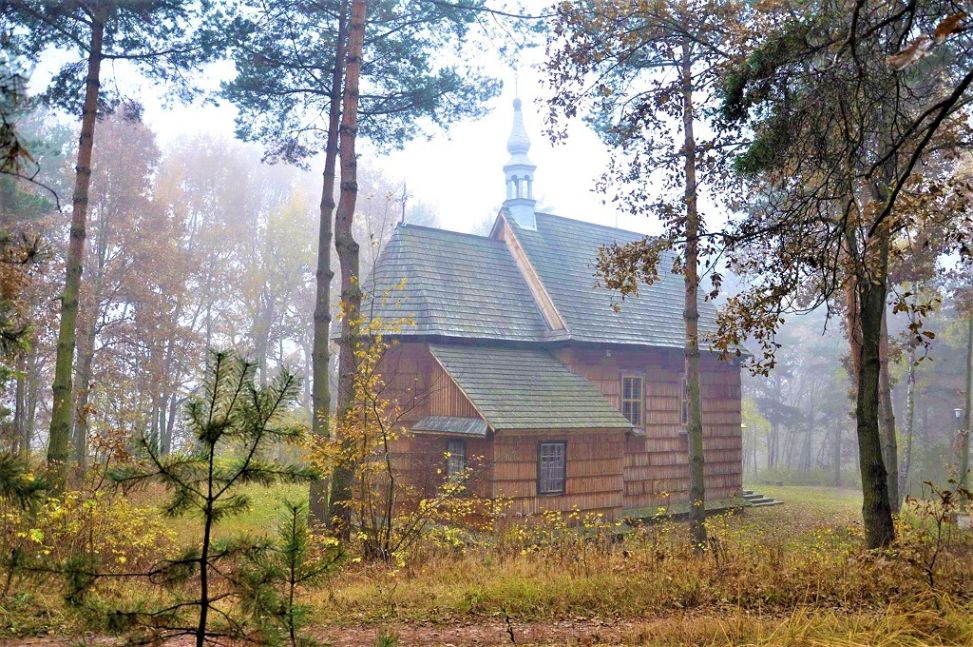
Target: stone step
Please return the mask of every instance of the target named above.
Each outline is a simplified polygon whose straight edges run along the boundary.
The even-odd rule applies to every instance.
[[[784,502],[767,497],[752,490],[743,490],[743,496],[749,507],[767,507],[776,505],[780,505]]]

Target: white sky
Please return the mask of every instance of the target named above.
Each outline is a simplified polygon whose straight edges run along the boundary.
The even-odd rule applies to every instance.
[[[361,166],[380,170],[391,182],[405,182],[412,201],[424,203],[435,212],[444,228],[468,232],[495,216],[505,196],[502,168],[507,159],[506,142],[512,123],[515,89],[513,68],[494,50],[483,50],[480,54],[485,71],[504,81],[503,93],[488,104],[489,113],[482,118],[455,123],[448,131],[434,132],[432,138],[410,142],[401,150],[382,156],[366,144],[359,147]],[[647,219],[618,214],[594,192],[595,181],[607,165],[608,153],[594,132],[578,119],[570,124],[568,141],[554,146],[542,133],[543,107],[536,102],[542,101],[543,73],[538,67],[544,56],[543,47],[522,52],[519,68],[519,89],[526,125],[532,144],[529,156],[538,167],[534,189],[539,209],[568,217],[649,233],[657,231]],[[158,135],[163,150],[178,140],[204,132],[232,138],[235,109],[232,105],[165,105],[150,98],[159,94],[152,87],[142,83],[128,90],[141,98],[145,106],[144,120]],[[206,85],[216,88],[221,78],[233,72],[231,64],[209,66]],[[316,175],[320,164],[311,164]],[[259,148],[253,147],[254,155],[259,157]]]
[[[503,92],[487,105],[489,112],[483,118],[455,123],[448,131],[434,131],[431,139],[424,138],[406,144],[403,149],[383,156],[365,143],[359,146],[361,167],[380,171],[390,182],[407,184],[411,204],[422,203],[433,211],[444,228],[469,232],[495,217],[505,195],[502,167],[507,159],[506,142],[512,124],[515,75],[510,60],[503,60],[493,43],[470,45],[486,73],[503,80]],[[606,167],[609,154],[594,132],[579,119],[569,123],[567,140],[554,146],[543,134],[544,101],[543,46],[520,52],[518,85],[527,129],[532,143],[529,156],[538,167],[534,187],[540,210],[564,216],[647,233],[658,233],[659,227],[645,218],[618,213],[593,192],[596,180]],[[136,98],[144,105],[144,121],[156,132],[163,151],[178,141],[203,133],[233,138],[235,108],[230,104],[215,105],[198,102],[190,106],[162,101],[160,89],[145,81],[123,61],[106,70],[106,81],[119,84],[123,94]],[[32,78],[32,89],[40,89],[66,59],[64,52],[48,52],[39,63]],[[213,90],[234,71],[231,62],[213,63],[202,71],[202,86]],[[548,0],[525,0],[526,11],[548,11]],[[319,175],[321,161],[312,161],[310,170]],[[248,146],[259,159],[260,146]]]

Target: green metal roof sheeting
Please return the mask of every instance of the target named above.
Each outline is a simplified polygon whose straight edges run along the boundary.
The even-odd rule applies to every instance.
[[[412,426],[412,432],[452,434],[486,438],[488,427],[486,422],[477,418],[472,418],[441,416],[426,416]]]
[[[548,352],[541,350],[482,346],[430,344],[429,349],[493,429],[579,429],[618,428],[631,429],[631,423],[586,379],[572,372]]]

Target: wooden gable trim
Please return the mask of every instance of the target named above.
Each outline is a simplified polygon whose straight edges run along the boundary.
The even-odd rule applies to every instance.
[[[480,418],[486,422],[488,426],[488,431],[493,430],[491,423],[477,406],[473,400],[465,391],[462,387],[452,376],[446,367],[427,345],[426,348],[428,353],[440,368],[446,379],[460,392]]]
[[[498,217],[491,232],[491,238],[503,241],[514,259],[531,293],[549,328],[554,331],[566,331],[567,327],[565,321],[557,310],[551,298],[523,248],[517,239],[505,216],[501,213]]]

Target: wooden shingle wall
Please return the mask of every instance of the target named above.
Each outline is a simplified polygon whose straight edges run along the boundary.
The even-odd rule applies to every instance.
[[[431,355],[424,343],[406,343],[392,346],[383,358],[379,369],[385,381],[382,397],[399,403],[402,413],[398,423],[406,430],[423,417],[431,415],[440,416],[479,417],[469,402]],[[444,435],[404,433],[393,442],[393,462],[400,477],[422,497],[433,496],[445,477],[445,454],[449,437]],[[484,438],[467,438],[467,463],[473,472],[468,487],[479,496],[490,497],[493,449],[491,442]]]
[[[523,432],[511,431],[498,432],[494,437],[493,496],[512,500],[507,514],[514,518],[542,513],[546,510],[569,512],[576,508],[583,513],[603,513],[607,519],[618,519],[623,507],[623,480],[625,432],[618,430],[554,430],[546,431],[531,430]],[[544,441],[566,441],[566,470],[565,491],[563,495],[537,495],[538,457],[539,443]]]
[[[573,348],[557,352],[559,360],[597,385],[615,406],[619,405],[621,374],[643,375],[645,390],[645,424],[640,435],[615,431],[503,431],[490,440],[468,440],[468,454],[479,456],[477,494],[512,498],[511,515],[533,515],[547,509],[571,510],[575,506],[584,512],[601,512],[613,519],[622,509],[649,508],[688,501],[688,441],[681,421],[683,358],[680,350],[613,350]],[[706,494],[708,500],[729,498],[742,488],[742,453],[739,368],[706,355],[702,360],[702,382]],[[382,365],[387,378],[386,397],[397,397],[406,411],[401,421],[406,427],[427,415],[477,417],[476,410],[421,343],[404,343],[390,350]],[[404,477],[425,492],[430,493],[441,478],[435,470],[442,467],[446,437],[417,435],[401,437],[395,444],[395,461]],[[567,440],[568,446],[566,493],[561,496],[537,496],[537,445],[540,440]]]
[[[599,386],[604,394],[618,407],[621,374],[643,375],[645,390],[645,425],[640,431],[642,435],[628,434],[625,441],[624,508],[629,509],[664,506],[688,501],[688,439],[682,423],[682,387],[684,359],[681,350],[639,350],[567,349],[559,353],[560,360]],[[742,449],[739,368],[712,356],[703,356],[701,363],[706,498],[710,500],[729,498],[742,488]]]

